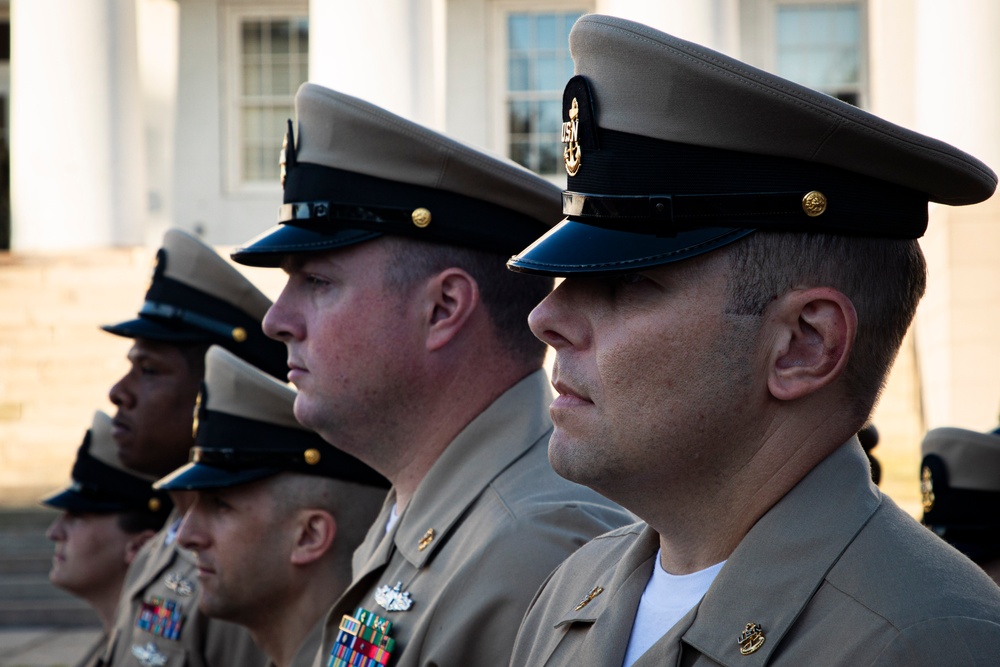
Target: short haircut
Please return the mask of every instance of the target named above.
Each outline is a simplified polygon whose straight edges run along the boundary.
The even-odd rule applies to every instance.
[[[762,315],[770,302],[791,289],[824,286],[837,289],[852,301],[858,316],[858,328],[853,351],[844,372],[844,385],[852,401],[852,409],[859,419],[867,419],[885,384],[888,374],[926,286],[926,264],[918,241],[810,233],[788,233],[758,231],[727,247],[730,259],[730,275],[728,281],[728,312],[738,315]]]
[[[153,513],[142,510],[131,510],[117,513],[117,523],[120,529],[128,534],[133,535],[149,530],[156,532],[162,529],[167,517],[167,512],[161,512]]]
[[[210,346],[210,343],[191,343],[189,344],[178,344],[177,347],[185,359],[192,375],[200,378],[204,377],[205,369],[205,356]]]
[[[334,567],[346,581],[350,581],[352,553],[361,544],[368,530],[377,517],[387,493],[386,489],[320,476],[289,472],[284,472],[267,479],[267,492],[273,496],[276,515],[286,517],[305,509],[322,510],[332,515],[338,524],[332,556]]]
[[[488,314],[498,339],[515,360],[541,368],[547,348],[528,328],[527,319],[532,309],[547,296],[553,287],[554,281],[552,277],[515,274],[506,268],[507,257],[500,254],[455,246],[387,236],[382,239],[388,250],[388,268],[385,278],[388,288],[404,292],[418,281],[452,267],[459,268],[470,274],[478,285],[482,303]]]

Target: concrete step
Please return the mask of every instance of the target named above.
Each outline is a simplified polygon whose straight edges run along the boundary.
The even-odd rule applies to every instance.
[[[21,574],[0,576],[0,600],[48,600],[68,598],[72,596],[51,584],[47,574],[25,574]]]
[[[0,627],[31,626],[87,627],[100,626],[100,621],[95,611],[84,602],[75,598],[69,597],[64,600],[10,600],[0,599]]]
[[[14,554],[6,555],[0,555],[0,577],[7,575],[36,574],[46,574],[49,572],[51,563],[51,547],[49,552],[43,556],[38,554],[32,554],[18,555]]]

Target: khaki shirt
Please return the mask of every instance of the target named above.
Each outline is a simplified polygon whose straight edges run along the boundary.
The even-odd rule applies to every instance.
[[[166,526],[144,546],[129,569],[104,661],[108,667],[259,667],[266,664],[267,658],[253,643],[247,631],[238,625],[205,617],[197,608],[200,589],[195,558],[192,553],[179,547],[175,541],[167,544],[168,529],[178,517],[171,516]]]
[[[327,667],[342,617],[361,606],[393,623],[389,636],[397,641],[390,663],[391,667],[431,666],[452,667],[506,665],[520,618],[537,587],[554,567],[591,537],[635,520],[628,513],[590,490],[558,477],[547,463],[547,445],[552,428],[547,409],[552,397],[545,374],[539,370],[510,389],[474,420],[453,441],[426,475],[389,535],[384,530],[396,496],[391,490],[381,513],[353,557],[354,582],[334,606],[328,617],[322,648],[314,665]],[[393,587],[399,582],[412,601],[410,610],[389,612],[376,604],[375,595],[380,587]]]
[[[75,667],[101,667],[101,659],[106,648],[108,637],[107,633],[102,633],[98,640],[76,664]]]
[[[292,660],[291,667],[312,667],[314,659],[321,645],[325,623],[325,617],[319,620],[309,634],[306,636]],[[267,667],[276,667],[274,661],[269,661]]]
[[[975,565],[900,510],[871,483],[868,464],[857,440],[853,438],[819,465],[758,521],[730,556],[701,602],[637,661],[635,667],[670,665],[730,665],[735,667],[840,665],[921,666],[1000,664],[1000,589]],[[590,542],[555,571],[532,603],[519,632],[511,665],[601,667],[622,664],[638,604],[654,565],[660,538],[650,527],[638,523]],[[749,624],[759,624],[763,643],[750,655],[741,655],[739,638]],[[577,611],[578,604],[597,586],[605,589]]]

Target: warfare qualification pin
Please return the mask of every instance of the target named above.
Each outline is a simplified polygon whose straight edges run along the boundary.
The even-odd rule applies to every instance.
[[[149,642],[142,646],[138,645],[134,645],[131,650],[132,655],[145,667],[163,667],[167,662],[168,656],[157,648],[155,643]]]
[[[164,583],[167,588],[181,596],[190,596],[194,591],[195,585],[189,580],[185,579],[177,572],[172,572],[167,575]]]
[[[739,636],[738,641],[740,648],[741,655],[749,655],[753,653],[763,645],[765,638],[760,625],[755,623],[747,623],[744,630]]]
[[[387,584],[377,589],[374,596],[377,604],[388,611],[408,611],[413,603],[409,591],[402,591],[402,582],[400,581],[391,589]]]

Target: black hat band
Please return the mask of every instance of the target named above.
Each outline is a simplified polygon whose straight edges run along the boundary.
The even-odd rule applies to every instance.
[[[191,462],[231,470],[273,468],[277,472],[286,471],[320,475],[385,488],[390,485],[383,477],[356,459],[334,448],[312,431],[297,429],[204,409],[204,398],[200,411],[196,440],[198,445],[191,450]],[[235,447],[228,443],[239,443]]]
[[[668,236],[690,228],[722,227],[805,231],[918,239],[926,229],[928,195],[904,187],[818,163],[666,141],[596,127],[600,146],[585,152],[582,165],[564,194],[564,213],[575,221],[620,230]]]
[[[819,162],[672,141],[599,127],[597,107],[587,76],[577,75],[568,81],[563,94],[563,136],[569,184],[564,195],[564,213],[574,221],[625,231],[670,236],[689,229],[718,227],[799,231],[918,239],[926,229],[928,194]]]
[[[89,441],[92,436],[89,430],[85,437],[85,443],[78,455],[71,472],[74,488],[86,489],[88,493],[99,495],[103,498],[145,503],[152,494],[151,483],[105,463],[89,454]]]
[[[140,316],[150,318],[160,322],[180,324],[204,333],[206,342],[220,344],[273,376],[284,379],[287,373],[287,352],[283,343],[270,339],[264,334],[259,321],[249,314],[226,301],[213,296],[177,280],[164,276],[158,267],[140,310]]]
[[[283,205],[279,208],[278,222],[304,227],[313,231],[333,233],[346,229],[360,229],[507,254],[517,252],[547,229],[547,225],[517,211],[453,192],[390,180],[335,168],[300,162],[292,169],[288,169]]]
[[[116,489],[110,487],[106,484],[98,484],[74,480],[70,487],[71,491],[94,505],[94,507],[105,506],[111,511],[122,511],[137,510],[157,514],[170,512],[173,506],[169,497],[166,493],[154,490],[151,483],[144,486],[142,492],[120,488]]]

